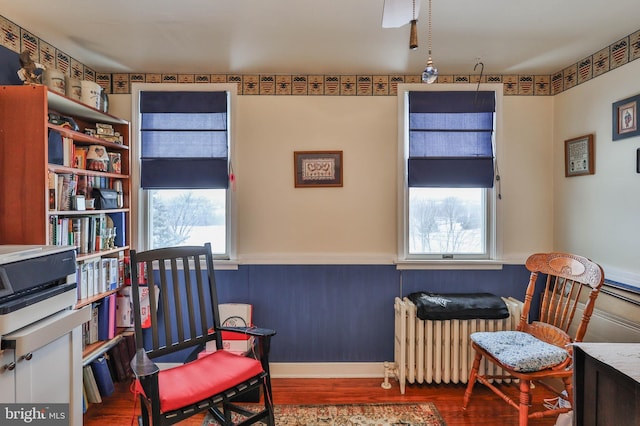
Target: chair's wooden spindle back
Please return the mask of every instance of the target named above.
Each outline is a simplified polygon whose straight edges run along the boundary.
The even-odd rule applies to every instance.
[[[213,310],[217,310],[217,305],[213,305],[212,299],[212,295],[215,295],[215,287],[212,286],[212,282],[214,282],[213,271],[208,269],[207,260],[207,256],[197,256],[193,259],[195,274],[197,294],[193,295],[196,298],[191,300],[192,312],[199,312],[200,331],[205,337],[215,325],[212,316],[207,314],[211,312],[207,306],[207,302],[213,306]],[[203,270],[202,263],[207,267]],[[194,315],[194,328],[196,319]]]
[[[516,329],[519,331],[523,331],[526,327],[529,321],[529,314],[530,308],[535,290],[538,274],[536,271],[531,271],[531,272],[523,303],[523,308],[521,312],[520,320]]]
[[[212,256],[202,247],[195,246],[166,249],[157,249],[139,253],[132,251],[132,258],[137,263],[144,263],[147,271],[147,282],[149,298],[149,310],[151,341],[150,356],[157,356],[190,346],[201,344],[215,337],[208,333],[219,326],[218,306]],[[136,332],[136,338],[140,347],[142,344],[142,332]],[[132,277],[137,277],[137,264],[135,269],[131,267]],[[221,339],[216,334],[217,347],[221,347]],[[138,295],[139,290],[136,285],[134,291]]]
[[[152,336],[152,350],[157,350],[160,346],[159,342],[158,327],[159,320],[158,313],[158,308],[159,292],[163,292],[163,287],[162,282],[156,283],[155,275],[153,273],[154,266],[152,259],[145,262],[147,274],[147,281],[149,300],[149,312]],[[162,275],[160,275],[160,281],[162,281]]]
[[[581,341],[584,336],[589,321],[594,308],[595,300],[604,281],[604,274],[600,266],[586,258],[575,255],[563,253],[548,253],[544,254],[535,254],[529,257],[526,263],[527,267],[536,278],[538,273],[547,275],[540,305],[539,321],[550,324],[568,333],[573,327],[574,320],[577,320],[576,314],[579,304],[584,300],[583,291],[590,291],[583,313],[572,337],[573,341]],[[533,293],[531,281],[527,290],[527,297]]]

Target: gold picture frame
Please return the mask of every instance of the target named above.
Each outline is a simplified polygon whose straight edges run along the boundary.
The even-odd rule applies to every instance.
[[[586,135],[570,139],[565,141],[565,177],[595,174],[594,149],[594,135],[591,134]]]
[[[294,151],[294,180],[296,188],[309,187],[343,187],[343,168],[342,151]]]

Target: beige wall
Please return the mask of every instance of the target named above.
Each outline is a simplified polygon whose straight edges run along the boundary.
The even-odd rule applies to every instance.
[[[639,93],[638,78],[640,74],[640,61],[635,61],[554,97],[553,167],[554,183],[554,247],[558,250],[578,252],[601,263],[605,270],[606,278],[625,283],[640,286],[640,233],[638,229],[640,222],[640,176],[636,172],[636,151],[640,146],[640,136],[612,142],[612,103]],[[591,133],[595,134],[595,175],[564,178],[564,140]]]
[[[271,258],[281,260],[324,258],[335,256],[348,259],[376,259],[391,261],[395,252],[396,124],[395,97],[352,97],[240,96],[237,103],[236,118],[236,143],[238,194],[238,251],[240,259]],[[293,152],[305,150],[343,150],[343,188],[294,188]]]
[[[523,263],[531,253],[549,251],[553,249],[553,183],[552,164],[550,154],[553,146],[552,131],[553,106],[551,97],[518,97],[506,96],[504,100],[504,142],[499,152],[498,165],[501,178],[503,210],[502,214],[504,250],[503,255],[504,260]]]
[[[237,178],[238,222],[238,257],[244,263],[392,263],[396,253],[397,153],[397,98],[390,96],[375,97],[321,96],[238,96],[236,107],[236,157],[233,165]],[[499,207],[503,225],[503,258],[510,262],[522,262],[530,252],[552,249],[552,103],[552,97],[524,97],[506,96],[504,100],[503,143],[499,150],[499,166],[502,197]],[[293,152],[297,150],[342,150],[344,154],[344,188],[294,188],[293,171]],[[111,113],[131,117],[130,95],[111,95]]]

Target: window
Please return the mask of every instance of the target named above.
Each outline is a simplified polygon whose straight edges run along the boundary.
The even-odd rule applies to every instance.
[[[497,91],[461,90],[442,83],[443,89],[402,91],[400,86],[402,130],[401,151],[402,228],[399,258],[408,260],[431,259],[490,259],[495,257],[496,245],[494,172],[496,139]]]
[[[133,95],[135,144],[137,149],[139,185],[139,239],[143,248],[148,249],[179,245],[199,245],[210,241],[216,258],[230,259],[233,252],[232,218],[230,214],[233,200],[229,185],[231,149],[231,104],[236,88],[226,85],[186,85],[162,84],[144,85],[134,85]]]

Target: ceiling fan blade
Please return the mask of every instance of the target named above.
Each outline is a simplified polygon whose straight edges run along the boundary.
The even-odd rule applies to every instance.
[[[383,10],[382,25],[383,28],[396,28],[401,27],[409,23],[415,17],[416,20],[419,15],[420,5],[421,0],[384,0]],[[414,11],[414,3],[415,5],[415,14]]]

